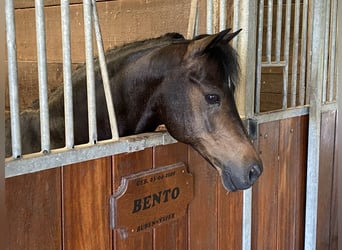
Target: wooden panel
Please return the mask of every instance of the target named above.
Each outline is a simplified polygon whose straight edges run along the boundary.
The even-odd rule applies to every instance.
[[[218,249],[232,250],[236,250],[241,249],[242,245],[242,215],[243,193],[242,191],[232,192],[227,192],[223,187],[220,180],[218,182],[218,245]]]
[[[279,156],[280,156],[279,162],[278,199],[277,226],[278,224],[277,235],[277,249],[302,249],[304,244],[303,239],[302,230],[304,227],[304,203],[305,187],[306,151],[307,150],[301,146],[306,144],[307,127],[305,125],[300,123],[300,117],[297,117],[289,119],[280,120]],[[302,130],[302,125],[304,125],[304,129]]]
[[[252,234],[252,249],[261,249],[265,250],[270,249],[270,250],[277,249],[277,227],[276,223],[277,213],[277,198],[278,176],[279,161],[278,159],[279,153],[278,149],[279,141],[279,121],[261,124],[259,128],[259,152],[263,162],[263,173],[257,182],[253,187]]]
[[[154,230],[154,249],[173,250],[181,250],[186,249],[187,245],[187,216],[186,216],[174,222],[169,223],[162,225]],[[159,146],[155,148],[154,157],[155,161],[154,164],[156,168],[163,166],[169,165],[178,162],[182,162],[187,163],[187,146],[181,143],[178,143],[165,146]]]
[[[333,198],[333,189],[334,157],[335,149],[334,145],[335,139],[336,113],[335,111],[330,111],[322,114],[322,118],[320,150],[320,159],[319,182],[318,206],[317,227],[317,249],[330,249],[331,237],[331,213]]]
[[[190,239],[189,244],[189,248],[198,250],[207,249],[218,249],[218,230],[217,223],[218,217],[217,204],[218,200],[217,187],[219,179],[216,170],[205,161],[196,151],[189,147],[189,167],[194,176],[194,199],[191,203],[189,209],[189,235]]]
[[[6,249],[10,250],[25,249],[46,249],[47,245],[51,249],[62,249],[61,240],[62,236],[61,229],[61,197],[60,174],[60,168],[48,170],[36,173],[19,176],[6,179],[5,185],[6,189],[6,203],[8,227],[7,241],[8,245]]]
[[[108,201],[111,194],[111,158],[109,157],[70,165],[63,168],[63,215],[64,237],[63,248],[67,250],[78,249],[110,249],[112,245],[111,231],[109,225],[109,205]]]
[[[153,152],[151,147],[142,151],[132,153],[128,154],[122,154],[113,156],[113,162],[114,160],[113,169],[113,185],[114,189],[113,192],[118,188],[121,182],[121,177],[134,173],[135,173],[150,169],[153,167]],[[114,231],[114,249],[118,250],[135,249],[152,249],[153,245],[153,234],[152,230],[151,230],[138,234],[134,237],[122,240],[118,231]]]
[[[183,0],[171,1],[166,1],[158,0],[147,3],[144,1],[107,1],[97,3],[97,7],[103,38],[105,49],[128,42],[158,36],[167,32],[180,32],[186,35],[190,2],[184,2]],[[17,9],[15,13],[17,41],[17,48],[18,60],[36,61],[35,12],[31,9]],[[60,16],[60,9],[57,5],[45,9],[45,18],[47,53],[47,60],[50,62],[61,62],[62,58]],[[70,16],[72,17],[70,21],[72,57],[73,62],[85,62],[84,49],[83,6],[80,4],[75,4],[70,6]]]

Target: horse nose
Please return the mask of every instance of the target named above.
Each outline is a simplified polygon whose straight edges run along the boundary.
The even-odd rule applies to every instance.
[[[249,178],[250,184],[253,184],[258,178],[261,174],[263,169],[262,170],[262,165],[258,163],[257,164],[253,164],[249,169],[249,176],[248,174]]]

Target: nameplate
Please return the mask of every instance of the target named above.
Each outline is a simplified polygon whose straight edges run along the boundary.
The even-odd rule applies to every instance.
[[[193,179],[191,174],[187,170],[186,166],[181,162],[176,164],[158,168],[123,177],[119,188],[110,199],[111,207],[111,228],[119,230],[121,238],[127,238],[130,234],[134,234],[150,230],[160,225],[171,221],[176,220],[185,215],[188,205],[193,197]]]

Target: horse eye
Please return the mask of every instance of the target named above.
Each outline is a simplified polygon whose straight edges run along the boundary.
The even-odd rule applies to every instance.
[[[207,94],[205,97],[206,100],[208,104],[212,105],[215,104],[219,104],[220,102],[220,97],[216,94]]]

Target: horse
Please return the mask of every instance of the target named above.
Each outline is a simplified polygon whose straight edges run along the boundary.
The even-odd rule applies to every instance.
[[[224,188],[228,191],[235,191],[249,188],[258,178],[261,174],[263,169],[261,159],[252,144],[243,125],[237,110],[234,95],[237,86],[239,72],[238,55],[229,43],[240,31],[232,32],[228,29],[212,35],[203,34],[192,39],[186,39],[179,33],[168,33],[159,37],[131,43],[126,45],[108,50],[105,55],[108,72],[115,110],[119,136],[125,136],[154,131],[160,125],[164,124],[170,135],[180,142],[190,145],[202,155],[219,173]],[[84,65],[76,70],[72,76],[73,87],[74,127],[74,136],[76,145],[89,142],[87,116],[86,70]],[[63,85],[52,93],[49,98],[51,148],[60,148],[65,146],[64,123],[64,108]],[[20,117],[22,132],[22,153],[36,152],[40,150],[39,113],[39,108],[33,108],[21,112]],[[111,132],[98,59],[94,58],[98,141],[111,138]],[[10,134],[6,131],[6,154],[10,156]],[[6,126],[10,127],[10,122],[6,120]]]

